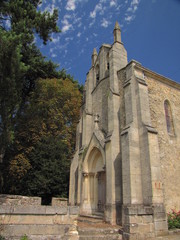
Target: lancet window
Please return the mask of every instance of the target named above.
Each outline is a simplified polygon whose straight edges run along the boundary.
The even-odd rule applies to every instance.
[[[174,128],[173,119],[172,115],[171,108],[170,104],[168,100],[165,100],[164,103],[165,116],[166,120],[166,124],[168,133],[174,135]]]

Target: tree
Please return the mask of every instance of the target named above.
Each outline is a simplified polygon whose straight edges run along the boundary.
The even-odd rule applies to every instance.
[[[58,12],[56,8],[52,15],[46,11],[45,12],[41,12],[37,9],[40,3],[40,0],[1,0],[0,3],[0,162],[2,161],[7,147],[14,139],[14,128],[16,124],[16,118],[22,113],[27,97],[35,87],[35,83],[38,78],[47,78],[60,77],[63,73],[56,71],[57,65],[50,61],[46,61],[44,57],[34,43],[34,34],[36,33],[42,40],[45,45],[51,38],[51,34],[61,32],[57,26]]]
[[[67,196],[69,168],[70,161],[75,145],[75,139],[76,125],[79,119],[79,111],[81,103],[81,94],[78,88],[78,84],[68,79],[41,79],[37,81],[35,90],[31,94],[15,129],[15,141],[10,154],[10,160],[5,172],[6,181],[5,192],[16,194],[24,194],[44,196],[52,196],[54,195]]]
[[[5,151],[5,147],[8,143],[12,141],[13,135],[12,126],[14,122],[14,117],[16,113],[16,109],[17,109],[20,102],[22,91],[23,84],[21,79],[28,68],[25,65],[21,60],[20,46],[18,37],[14,34],[10,34],[9,32],[3,32],[0,28],[0,153],[2,156]]]

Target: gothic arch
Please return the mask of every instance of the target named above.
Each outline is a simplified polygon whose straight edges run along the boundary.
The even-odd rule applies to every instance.
[[[102,151],[97,147],[93,147],[87,152],[87,156],[85,158],[83,165],[83,171],[86,172],[96,172],[94,171],[99,170],[99,172],[101,168],[101,171],[104,166],[105,166],[105,162]],[[96,167],[96,163],[98,164]],[[88,153],[89,151],[89,155]]]
[[[106,181],[105,166],[102,153],[101,152],[97,147],[93,147],[88,155],[85,160],[83,166],[83,209],[86,213],[91,214],[95,212],[99,211],[103,212],[105,203],[106,185]]]

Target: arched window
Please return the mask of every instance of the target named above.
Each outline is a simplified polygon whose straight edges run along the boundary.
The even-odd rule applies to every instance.
[[[165,100],[164,103],[165,116],[166,120],[167,129],[168,133],[174,135],[174,127],[172,115],[170,104],[168,100]]]

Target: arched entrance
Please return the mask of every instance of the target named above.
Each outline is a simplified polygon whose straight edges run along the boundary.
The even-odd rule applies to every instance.
[[[95,148],[93,148],[93,149],[90,153],[87,159],[84,163],[83,170],[84,168],[83,175],[83,191],[82,198],[83,208],[83,212],[87,213],[88,214],[92,214],[98,212],[104,212],[105,201],[106,197],[106,181],[105,164],[103,160],[103,157],[99,149]]]

